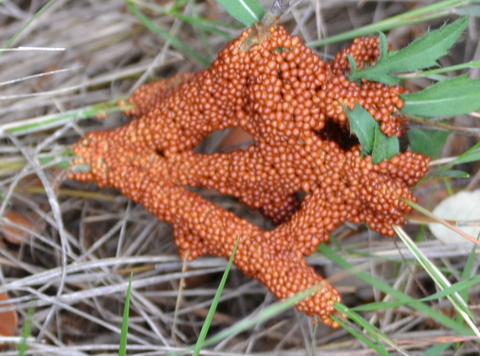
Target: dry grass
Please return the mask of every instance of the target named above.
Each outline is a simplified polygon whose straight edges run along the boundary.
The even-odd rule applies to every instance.
[[[0,226],[13,225],[4,217],[13,210],[33,223],[16,226],[28,230],[20,246],[0,236],[0,291],[7,291],[23,325],[28,308],[33,307],[32,332],[28,353],[38,355],[117,355],[124,300],[130,272],[134,271],[129,338],[129,355],[164,355],[195,343],[226,262],[217,258],[202,258],[185,265],[177,256],[170,228],[113,190],[96,188],[95,184],[83,184],[65,179],[63,169],[53,167],[66,147],[88,131],[115,127],[127,121],[121,113],[111,113],[104,119],[82,118],[91,104],[124,98],[141,83],[176,73],[202,69],[201,65],[144,28],[120,0],[57,0],[25,28],[10,48],[29,47],[37,48],[3,52],[0,58]],[[345,331],[312,324],[311,319],[293,309],[205,350],[204,355],[305,355],[311,353],[326,355],[368,355],[373,353]],[[412,2],[304,1],[284,21],[285,26],[308,42],[382,19],[406,11]],[[408,265],[389,261],[411,258],[399,243],[380,238],[363,227],[346,226],[335,233],[344,250],[364,254],[362,258],[345,255],[354,264],[371,262],[369,272],[413,296],[420,297],[432,286],[421,269],[412,270]],[[392,354],[419,354],[430,346],[454,334],[408,309],[399,308],[366,315],[395,341],[403,351],[392,349]],[[265,288],[234,270],[230,276],[211,328],[214,333],[248,316],[256,314],[275,300]],[[226,42],[225,38],[204,33],[179,20],[150,11],[154,21],[206,58],[212,58]],[[4,46],[47,1],[0,1],[0,45]],[[445,247],[422,231],[424,238],[418,245],[441,266],[459,271],[471,249],[467,246]],[[370,286],[349,277],[337,283],[348,306],[384,298]],[[479,57],[478,35],[473,28],[470,34],[442,64],[461,63]],[[233,21],[212,1],[195,1],[180,9],[188,15],[202,14],[224,22]],[[428,23],[393,30],[388,37],[395,47],[402,46],[427,29]],[[431,208],[445,188],[442,182],[433,182],[416,190],[422,202]],[[229,198],[212,196],[217,203],[261,224],[267,224],[260,217]],[[473,144],[471,139],[452,136],[444,150],[444,156],[458,155]],[[19,136],[4,129],[29,118],[41,125],[31,133]],[[341,270],[319,255],[314,255],[309,260],[330,277]],[[0,356],[17,355],[16,347],[21,337],[0,337],[0,344],[8,340],[10,347],[0,349]],[[478,354],[478,344],[465,342],[457,354]],[[73,114],[56,125],[45,124],[45,119],[62,113]],[[327,59],[342,45],[333,45],[318,50]],[[219,140],[210,139],[204,149],[212,151]],[[54,161],[41,165],[36,157],[54,157]],[[468,126],[475,126],[474,117],[459,118]],[[448,302],[435,305],[446,313],[451,312]],[[464,187],[471,181],[457,179],[454,184]],[[478,298],[478,286],[470,290],[475,302]],[[233,37],[239,30],[223,28]],[[172,1],[155,1],[170,8]],[[409,225],[408,231],[415,233],[418,228]]]

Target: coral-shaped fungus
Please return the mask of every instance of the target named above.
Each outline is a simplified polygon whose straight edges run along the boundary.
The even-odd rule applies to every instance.
[[[399,96],[405,89],[367,81],[358,84],[345,78],[349,69],[348,54],[354,58],[359,68],[373,64],[379,56],[378,39],[361,37],[329,63],[325,63],[295,36],[290,36],[282,26],[272,26],[270,35],[257,45],[241,47],[252,29],[246,31],[222,50],[210,68],[199,73],[178,75],[170,79],[145,85],[136,90],[130,100],[136,107],[128,113],[138,117],[122,127],[107,131],[91,132],[73,146],[78,158],[72,164],[89,164],[89,173],[72,173],[71,177],[81,181],[94,180],[100,185],[119,188],[123,194],[140,203],[160,220],[168,221],[174,226],[175,241],[182,255],[189,251],[189,259],[208,254],[229,258],[238,237],[239,243],[234,262],[241,271],[263,283],[279,298],[286,298],[324,280],[303,259],[314,252],[320,243],[328,240],[330,232],[344,222],[364,223],[384,235],[394,235],[392,224],[404,224],[404,214],[411,209],[399,198],[415,200],[408,186],[414,185],[426,174],[429,158],[406,151],[374,166],[370,156],[362,158],[357,138],[351,135],[342,105],[352,107],[358,102],[379,121],[383,132],[390,136],[403,134],[401,123],[393,114],[404,105]],[[253,208],[258,208],[278,225],[271,231],[264,231],[187,189],[183,186],[203,186],[234,196]],[[199,154],[191,150],[213,131],[239,125],[253,136],[255,143],[246,149],[225,153]],[[328,317],[334,312],[333,302],[341,300],[337,290],[326,282],[323,288],[297,305],[297,309],[318,317],[327,325],[338,326]],[[295,195],[301,189],[307,194],[300,205]]]

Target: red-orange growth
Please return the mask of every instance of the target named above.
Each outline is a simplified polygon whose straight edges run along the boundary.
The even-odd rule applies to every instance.
[[[359,84],[348,80],[346,74],[349,69],[347,53],[355,59],[359,68],[373,64],[379,57],[378,38],[361,38],[339,53],[331,63],[325,63],[295,36],[290,36],[282,26],[273,26],[259,45],[245,46],[251,28],[226,46],[209,69],[195,74],[187,73],[139,87],[129,100],[136,105],[128,114],[138,117],[122,127],[112,130],[89,133],[73,147],[78,158],[72,164],[90,164],[90,173],[72,173],[71,178],[96,181],[99,185],[116,187],[160,219],[173,224],[176,243],[182,256],[188,250],[190,259],[207,254],[229,258],[236,240],[240,239],[234,262],[244,273],[262,282],[279,298],[286,298],[324,280],[305,261],[304,257],[313,253],[321,242],[328,241],[330,232],[346,221],[357,223],[364,221],[373,229],[385,235],[394,235],[392,224],[404,224],[404,214],[411,210],[400,198],[415,200],[409,188],[427,172],[429,158],[409,152],[400,153],[391,159],[374,166],[370,157],[361,158],[359,144],[351,135],[342,104],[352,107],[358,102],[380,122],[382,131],[388,135],[401,135],[404,131],[399,120],[392,114],[404,106],[399,94],[404,92],[403,87],[365,81]],[[273,231],[264,231],[185,188],[186,185],[208,187],[236,197],[253,208],[258,208],[278,225]],[[247,149],[224,153],[201,154],[191,151],[211,131],[239,125],[252,135],[256,143]],[[318,315],[325,324],[337,326],[329,317],[334,311],[333,302],[341,300],[337,290],[326,282],[322,289],[296,306],[309,315]],[[300,205],[295,194],[301,190],[307,193]]]

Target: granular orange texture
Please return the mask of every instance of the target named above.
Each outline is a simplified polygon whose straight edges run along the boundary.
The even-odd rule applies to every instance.
[[[368,156],[361,160],[358,142],[350,133],[347,118],[341,105],[352,107],[358,102],[373,115],[387,135],[402,135],[401,121],[391,114],[404,106],[398,94],[405,92],[403,88],[365,81],[360,84],[348,81],[348,53],[356,60],[359,67],[373,64],[379,55],[378,39],[358,39],[348,48],[340,52],[332,62],[326,64],[295,36],[290,36],[283,27],[272,27],[270,37],[245,51],[241,45],[252,29],[247,30],[236,40],[227,45],[210,68],[199,73],[178,75],[165,81],[148,84],[137,89],[130,99],[136,106],[129,114],[140,117],[121,127],[113,130],[89,133],[73,147],[78,158],[72,164],[90,164],[90,173],[72,173],[71,177],[80,180],[95,180],[99,185],[116,187],[160,219],[173,224],[176,244],[183,256],[188,249],[190,259],[207,254],[229,258],[236,240],[240,240],[234,262],[243,272],[265,284],[279,299],[285,298],[323,281],[305,261],[304,257],[314,252],[320,243],[329,240],[329,234],[346,221],[357,223],[364,221],[373,229],[385,235],[394,235],[392,224],[404,224],[404,214],[411,210],[400,198],[415,200],[408,186],[414,185],[427,171],[429,158],[409,152],[402,153],[375,166]],[[258,208],[278,225],[273,231],[264,231],[185,188],[186,185],[208,187],[236,197],[253,208]],[[239,125],[251,134],[256,142],[245,151],[239,150],[227,153],[199,154],[191,150],[211,131]],[[310,315],[317,315],[327,325],[338,326],[328,317],[334,312],[333,303],[341,299],[335,288],[326,283],[321,290],[297,305],[298,309]],[[295,195],[301,189],[307,194],[300,205]]]

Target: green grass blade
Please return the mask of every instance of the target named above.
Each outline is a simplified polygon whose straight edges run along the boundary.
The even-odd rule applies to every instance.
[[[98,114],[104,114],[118,112],[122,112],[128,109],[130,106],[118,106],[117,102],[122,99],[117,99],[106,102],[97,104],[83,108],[71,110],[56,114],[51,114],[29,119],[7,123],[0,125],[0,138],[5,137],[5,133],[7,132],[15,136],[20,136],[44,131],[53,128],[60,127],[73,120],[80,120],[94,117]]]
[[[463,63],[456,65],[449,66],[435,69],[411,73],[406,73],[398,76],[402,78],[402,79],[411,78],[425,77],[434,79],[432,77],[441,74],[461,70],[465,69],[478,68],[480,67],[480,61],[471,61],[469,62]],[[445,76],[442,76],[443,80],[449,79]]]
[[[449,0],[445,1],[437,2],[434,4],[400,14],[375,23],[364,26],[350,31],[344,32],[338,35],[328,37],[321,40],[310,42],[306,45],[310,47],[318,47],[367,35],[375,33],[388,31],[395,28],[408,25],[420,23],[433,19],[450,16],[452,12],[475,1],[455,0]]]
[[[442,290],[451,286],[449,281],[423,253],[403,230],[398,226],[394,225],[393,227],[396,233],[414,255],[416,259],[434,281],[438,288]],[[472,320],[474,317],[465,302],[456,291],[446,296],[450,301],[459,314],[461,314],[466,323],[469,325],[474,334],[480,337],[480,332],[475,325],[474,321]]]
[[[458,170],[448,170],[446,171],[437,171],[430,174],[430,176],[434,177],[451,178],[469,178],[470,176],[471,175],[466,172]],[[449,194],[453,196],[453,193]]]
[[[477,245],[474,245],[471,252],[470,253],[461,275],[462,281],[460,282],[466,282],[470,280],[475,280],[480,277],[480,275],[474,276],[472,276],[473,269],[475,264],[476,257],[476,253]],[[460,293],[463,297],[466,302],[468,299],[468,291],[462,292],[459,291]]]
[[[234,38],[227,33],[219,29],[220,27],[227,28],[243,28],[243,26],[235,24],[221,22],[204,18],[203,17],[186,15],[182,13],[177,11],[173,8],[167,8],[158,4],[148,3],[142,1],[136,0],[132,0],[138,5],[146,9],[151,10],[159,14],[164,15],[170,16],[181,20],[193,26],[206,31],[212,34],[220,36],[230,40]]]
[[[193,351],[193,356],[198,356],[203,346],[216,310],[231,268],[233,264],[234,259],[238,246],[240,239],[240,235],[237,239],[231,255],[222,277],[218,288],[214,297],[208,313],[205,320]]]
[[[32,18],[27,21],[10,39],[4,46],[4,48],[9,48],[25,30],[34,21],[46,11],[49,7],[53,5],[56,0],[50,0],[50,1],[37,11],[35,13],[32,17]],[[0,57],[4,52],[6,51],[4,51],[0,49]]]
[[[464,326],[455,322],[455,321],[440,312],[435,310],[424,303],[414,303],[417,300],[404,293],[368,274],[362,271],[360,271],[354,266],[341,257],[325,244],[321,244],[319,247],[319,251],[342,268],[350,270],[355,276],[383,292],[398,300],[404,300],[412,303],[411,306],[412,308],[436,321],[446,327],[455,331],[460,334],[467,335],[473,335],[472,331]]]
[[[257,314],[257,315],[246,318],[236,323],[232,326],[222,331],[216,335],[204,341],[203,346],[208,346],[224,340],[224,339],[238,334],[272,318],[276,317],[281,313],[291,308],[309,296],[319,291],[324,286],[324,282],[313,286],[295,295],[280,302],[275,303],[267,307]],[[169,354],[171,356],[189,354],[193,351],[193,347],[181,351]]]
[[[130,277],[127,292],[125,303],[122,323],[120,340],[119,351],[118,356],[125,356],[127,347],[128,330],[129,320],[130,304],[132,284],[133,276],[133,271],[130,275]]]
[[[31,306],[28,310],[22,332],[21,341],[18,346],[18,356],[24,356],[27,349],[27,340],[28,338],[31,334],[31,330],[32,320],[35,309]]]
[[[204,66],[207,67],[210,65],[211,61],[207,58],[203,57],[197,53],[184,43],[177,38],[172,35],[166,30],[161,28],[156,25],[146,16],[139,10],[132,0],[127,0],[127,7],[136,18],[146,27],[154,33],[158,34],[168,41],[174,46],[187,54],[196,60]]]
[[[375,350],[383,355],[388,355],[388,352],[385,348],[380,339],[387,340],[390,345],[395,345],[395,343],[386,335],[358,314],[351,310],[343,304],[339,303],[335,303],[335,308],[343,314],[347,315],[350,319],[354,321],[374,339],[375,345]]]
[[[460,281],[446,288],[427,297],[422,298],[417,300],[406,300],[404,299],[395,301],[383,302],[376,302],[363,305],[352,308],[350,310],[357,311],[368,311],[383,310],[397,307],[407,305],[411,305],[415,303],[421,303],[430,301],[435,300],[446,297],[451,294],[457,293],[461,294],[468,291],[468,289],[480,283],[480,275]]]
[[[440,355],[445,351],[451,346],[451,343],[439,343],[432,346],[420,356],[436,356]]]
[[[389,356],[389,352],[385,353],[385,349],[372,341],[364,335],[361,331],[356,328],[353,324],[349,323],[343,319],[336,316],[332,316],[332,319],[337,322],[340,326],[346,330],[353,336],[361,342],[368,346],[372,349],[379,353],[380,355]]]
[[[253,317],[242,320],[230,328],[226,329],[210,339],[206,341],[206,344],[212,344],[222,340],[227,337],[240,333],[260,323],[270,319],[280,314],[280,313],[293,307],[304,299],[322,288],[323,284],[322,282],[321,284],[313,286],[297,294],[296,295],[281,302],[276,303],[266,308],[260,313]]]
[[[477,245],[474,245],[470,254],[465,264],[461,277],[462,281],[460,282],[466,282],[471,280],[475,280],[478,275],[477,276],[472,278],[470,277],[472,274],[475,263],[476,257],[476,253]],[[469,300],[469,289],[466,288],[459,291],[459,295],[462,297],[466,304]],[[460,323],[465,321],[462,315],[458,313],[457,320]]]
[[[450,162],[444,165],[439,168],[439,171],[444,171],[448,170],[457,164],[466,163],[478,161],[480,160],[480,143],[477,143],[458,157]]]

